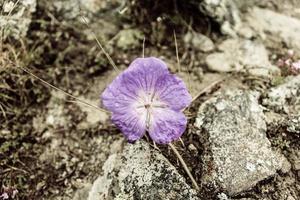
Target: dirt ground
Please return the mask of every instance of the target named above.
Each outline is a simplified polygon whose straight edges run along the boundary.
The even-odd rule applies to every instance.
[[[199,158],[204,148],[202,141],[206,139],[194,134],[195,130],[194,124],[199,106],[217,90],[235,85],[240,88],[259,91],[263,93],[278,83],[272,78],[255,77],[245,72],[235,72],[223,73],[210,71],[203,60],[207,54],[187,45],[184,36],[191,31],[205,35],[217,45],[229,36],[222,34],[218,23],[198,10],[197,1],[142,1],[127,1],[123,4],[116,0],[109,3],[104,1],[98,5],[101,12],[81,12],[87,18],[90,26],[86,27],[80,16],[74,7],[67,8],[67,1],[56,1],[38,0],[35,11],[31,15],[31,21],[26,35],[18,38],[10,36],[1,39],[0,58],[0,187],[0,194],[9,189],[19,191],[14,199],[71,199],[76,191],[95,179],[102,173],[101,167],[111,153],[120,151],[126,142],[119,130],[111,123],[107,114],[84,105],[56,90],[49,87],[33,76],[20,69],[19,66],[28,69],[34,74],[51,84],[94,105],[100,105],[99,95],[117,74],[95,41],[93,30],[118,67],[123,71],[134,58],[142,56],[144,37],[145,39],[145,56],[159,57],[168,63],[170,70],[185,81],[193,97],[198,96],[186,112],[189,120],[188,127],[182,138],[185,147],[180,142],[176,142],[177,147],[193,173],[197,182],[201,182],[201,168],[202,162]],[[262,181],[251,190],[231,198],[235,199],[251,198],[256,199],[282,199],[284,191],[293,191],[296,196],[300,197],[300,171],[293,170]],[[271,123],[268,127],[267,136],[273,147],[279,150],[290,160],[296,159],[300,148],[299,135],[287,132],[285,126]],[[282,7],[282,1],[270,1],[263,6],[281,13],[288,13],[296,2],[287,0]],[[178,170],[183,176],[188,177],[175,157],[166,146],[158,145],[162,153]],[[284,55],[288,48],[279,45],[267,49],[272,53],[271,62],[276,66],[276,58]],[[211,188],[203,188],[198,195],[204,199],[216,199],[217,191]],[[173,29],[176,31],[181,69],[177,65]],[[134,30],[132,42],[129,37],[122,42],[123,30]],[[122,15],[117,11],[126,9]],[[4,1],[0,1],[0,8],[4,5]],[[192,185],[188,178],[187,183]]]

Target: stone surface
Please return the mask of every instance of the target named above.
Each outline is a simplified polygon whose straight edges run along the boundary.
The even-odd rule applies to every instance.
[[[143,33],[137,29],[126,29],[122,30],[117,34],[115,38],[116,42],[116,46],[119,48],[124,49],[122,50],[132,49],[137,48],[135,47],[141,46],[142,43],[141,42],[143,38]]]
[[[272,39],[271,46],[277,40],[279,43],[284,42],[288,47],[293,49],[300,54],[300,21],[299,19],[288,16],[266,9],[259,8],[254,6],[248,13],[246,19],[247,22],[260,37],[266,40],[273,38],[269,36],[275,36],[276,40]]]
[[[300,173],[300,151],[295,151],[295,153],[290,155],[292,156],[290,157],[293,169],[299,172],[297,173]]]
[[[103,175],[97,178],[97,179],[93,184],[88,194],[88,200],[109,199],[119,200],[130,199],[179,199],[186,200],[199,199],[196,195],[196,193],[190,186],[186,184],[185,180],[168,161],[163,155],[152,148],[144,141],[139,141],[134,144],[126,144],[122,154],[114,154],[110,156],[103,166]]]
[[[200,2],[199,8],[201,13],[205,14],[213,19],[220,25],[222,33],[228,35],[235,37],[237,36],[236,31],[240,28],[241,24],[240,13],[234,1],[228,0],[204,0]]]
[[[202,51],[203,52],[207,52],[211,51],[215,48],[214,44],[211,39],[204,35],[199,33],[195,33],[189,32],[184,36],[184,41],[187,47],[190,47],[196,50]]]
[[[120,7],[123,3],[119,0],[106,1],[100,0],[80,0],[76,1],[70,0],[53,0],[53,4],[57,11],[58,11],[63,15],[65,19],[72,19],[80,17],[82,14],[86,17],[88,18],[98,13],[102,13],[108,10],[110,10],[110,15],[112,10],[116,13],[118,11],[113,9],[114,8]]]
[[[101,12],[109,10],[110,11],[114,9],[112,8],[118,8],[125,4],[123,2],[119,0],[112,0],[108,1],[98,0],[79,0],[79,2],[83,8],[84,8],[93,13]]]
[[[269,61],[268,57],[268,53],[266,49],[263,44],[258,41],[245,40],[239,39],[227,39],[221,43],[218,47],[220,52],[210,54],[206,58],[206,63],[209,69],[214,71],[223,72],[239,71],[243,69],[254,75],[264,76],[268,76],[272,73],[278,72],[278,68],[272,65]]]
[[[287,128],[287,132],[288,130],[289,132],[298,134],[300,137],[300,113],[298,115],[292,116],[287,120],[285,124]],[[299,109],[298,112],[300,112],[300,111]]]
[[[299,114],[300,110],[300,75],[297,76],[287,77],[284,83],[276,87],[269,89],[271,90],[267,93],[267,97],[263,99],[263,104],[269,108],[274,110],[278,112],[284,112],[290,114]]]
[[[86,35],[88,40],[95,41],[95,37],[92,31],[94,32],[97,38],[101,41],[103,46],[105,46],[107,51],[110,50],[109,42],[104,43],[104,41],[109,41],[118,31],[118,29],[114,15],[119,12],[111,8],[113,8],[121,5],[121,2],[117,0],[110,1],[94,0],[80,0],[76,1],[72,0],[55,0],[53,1],[49,1],[47,6],[55,13],[60,13],[62,23],[68,24],[73,26],[74,28],[79,29]],[[83,21],[82,17],[83,15],[88,24],[90,28],[87,28]],[[112,9],[110,12],[107,12],[108,9]]]
[[[257,100],[258,94],[253,92],[246,92],[239,90],[228,90],[209,100],[202,105],[199,110],[195,125],[200,129],[199,134],[207,134],[207,139],[206,148],[202,158],[204,163],[203,166],[202,183],[208,186],[212,186],[220,189],[231,195],[250,189],[260,181],[276,174],[276,171],[284,168],[285,172],[290,166],[289,162],[279,153],[272,151],[270,143],[266,136],[266,124],[264,120],[264,115],[260,106]]]
[[[5,1],[3,4],[3,12],[1,12],[0,19],[0,26],[3,31],[3,35],[4,39],[10,36],[16,39],[19,39],[25,37],[27,33],[31,20],[32,13],[36,11],[36,7],[37,3],[36,0],[25,0],[23,1],[18,1],[18,4],[15,4],[14,1]]]

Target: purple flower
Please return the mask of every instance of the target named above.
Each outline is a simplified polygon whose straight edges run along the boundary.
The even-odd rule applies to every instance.
[[[123,133],[128,140],[132,142],[141,138],[147,131],[152,139],[155,143],[165,144],[169,143],[179,138],[186,129],[187,119],[181,111],[191,103],[191,97],[183,81],[179,78],[169,72],[167,66],[162,60],[152,57],[147,58],[138,58],[134,60],[126,70],[116,77],[114,81],[105,89],[101,96],[104,107],[112,112],[112,121]]]

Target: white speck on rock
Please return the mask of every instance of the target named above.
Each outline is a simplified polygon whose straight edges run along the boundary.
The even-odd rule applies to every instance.
[[[247,162],[246,165],[247,170],[251,171],[249,172],[254,172],[256,170],[256,166],[252,163]]]
[[[224,193],[219,193],[217,196],[219,200],[229,200],[228,196]]]
[[[218,111],[224,110],[226,107],[226,103],[222,101],[217,103],[216,102],[215,106]]]
[[[53,115],[48,115],[46,121],[46,123],[50,125],[54,125],[54,120],[55,122],[54,117]]]

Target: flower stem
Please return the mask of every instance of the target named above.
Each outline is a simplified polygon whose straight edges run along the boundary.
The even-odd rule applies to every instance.
[[[192,175],[187,166],[181,155],[179,153],[175,147],[172,143],[169,143],[169,145],[179,160],[183,167],[186,172],[191,180],[196,190],[199,190],[199,187]]]

